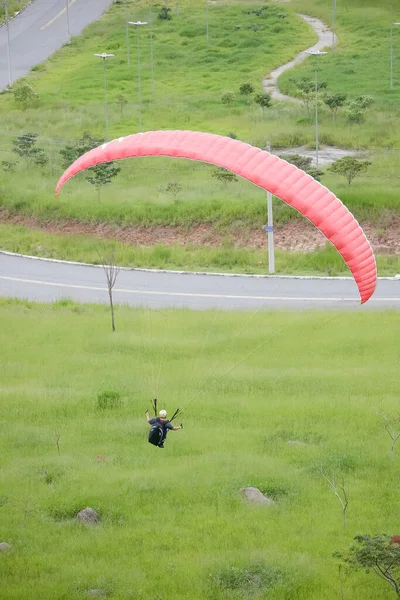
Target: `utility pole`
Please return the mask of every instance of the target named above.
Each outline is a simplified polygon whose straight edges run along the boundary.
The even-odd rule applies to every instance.
[[[267,194],[267,226],[264,227],[268,234],[268,255],[269,273],[274,275],[275,271],[274,248],[274,239],[273,216],[272,193],[268,191]],[[268,141],[266,145],[266,150],[270,153],[270,142]]]
[[[126,15],[125,13],[126,23],[126,40],[127,50],[127,54],[128,68],[130,65],[130,48],[129,29],[128,7],[128,3],[127,5],[128,0],[126,0],[125,9]]]
[[[332,0],[332,52],[334,52],[335,38],[335,31],[334,33],[335,22],[336,2],[336,0]]]
[[[141,88],[141,73],[140,50],[140,27],[148,24],[148,22],[143,22],[139,21],[135,22],[129,21],[129,25],[137,26],[137,46],[138,68],[138,96],[139,118],[139,131],[142,132],[142,109]]]
[[[390,90],[394,89],[393,88],[393,0],[390,0]]]
[[[315,113],[316,117],[315,130],[316,156],[316,167],[318,170],[319,162],[319,145],[318,122],[318,56],[322,56],[328,53],[324,52],[311,50],[309,51],[305,51],[309,54],[313,55],[315,58]]]
[[[102,53],[100,54],[94,54],[94,56],[102,58],[103,62],[104,72],[104,102],[105,116],[106,138],[106,142],[108,142],[108,117],[107,94],[107,89],[106,66],[106,61],[107,59],[115,56],[114,54]]]
[[[152,96],[154,97],[155,90],[154,87],[154,68],[153,49],[153,45],[152,24],[152,6],[150,5],[149,23],[150,27],[150,51],[151,63],[152,83]]]
[[[209,41],[209,24],[208,7],[208,0],[206,0],[206,38],[207,44]]]
[[[12,73],[11,60],[11,55],[10,32],[9,22],[8,5],[8,0],[5,0],[4,4],[5,12],[5,17],[7,33],[7,47],[8,63],[9,83],[9,87],[12,87],[13,83]]]
[[[66,0],[66,9],[67,27],[67,43],[70,44],[71,42],[70,26],[69,9],[69,4],[68,0]]]

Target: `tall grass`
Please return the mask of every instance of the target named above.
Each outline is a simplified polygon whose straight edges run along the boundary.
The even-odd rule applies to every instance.
[[[399,317],[397,313],[273,313],[234,313],[116,309],[117,333],[110,334],[106,307],[81,306],[65,300],[46,307],[27,302],[1,301],[0,339],[3,352],[0,415],[0,499],[0,538],[12,544],[12,552],[0,554],[2,593],[7,600],[25,598],[45,600],[84,598],[90,589],[102,589],[109,598],[197,599],[256,598],[330,600],[338,594],[339,584],[333,551],[347,548],[356,532],[397,531],[397,458],[392,464],[389,454],[390,442],[378,412],[398,414]],[[144,413],[154,395],[171,412],[177,405],[184,409],[184,431],[170,433],[163,453],[147,443]],[[376,576],[360,574],[344,579],[345,598],[387,600],[389,592]],[[343,530],[339,503],[320,474],[320,467],[344,480],[349,499],[348,526]],[[276,500],[276,507],[250,507],[240,499],[240,487],[254,485]],[[78,510],[87,506],[98,509],[102,524],[90,529],[73,520]],[[96,397],[107,389],[120,394],[120,406],[99,409]]]

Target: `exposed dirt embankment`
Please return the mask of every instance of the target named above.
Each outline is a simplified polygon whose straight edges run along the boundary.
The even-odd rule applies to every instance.
[[[267,248],[267,235],[262,228],[252,230],[244,229],[236,229],[230,232],[218,232],[212,225],[204,224],[195,225],[187,229],[165,226],[160,226],[149,228],[137,226],[119,226],[106,223],[95,224],[85,223],[72,219],[41,222],[33,217],[18,215],[11,215],[4,211],[0,211],[0,223],[24,225],[29,228],[63,236],[76,235],[92,236],[115,240],[133,245],[150,246],[156,244],[178,244],[183,245],[192,244],[209,247],[220,247],[229,240],[236,247],[259,248]],[[296,219],[275,230],[275,246],[282,250],[311,251],[326,244],[326,239],[312,224],[305,220]],[[376,253],[400,254],[400,217],[393,217],[386,228],[378,228],[368,223],[363,223],[362,226]]]

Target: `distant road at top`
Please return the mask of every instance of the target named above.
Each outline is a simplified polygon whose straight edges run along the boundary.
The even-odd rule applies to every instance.
[[[12,76],[13,82],[27,75],[33,67],[43,62],[66,43],[68,38],[66,0],[32,0],[31,4],[9,23],[10,37]],[[80,35],[84,28],[91,23],[99,19],[112,3],[114,0],[68,0],[68,7],[71,37]],[[5,26],[0,29],[0,91],[4,91],[9,84],[9,74],[7,48],[7,30]],[[99,53],[108,49],[99,48]]]

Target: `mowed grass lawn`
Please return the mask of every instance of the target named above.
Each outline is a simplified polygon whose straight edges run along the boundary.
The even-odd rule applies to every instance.
[[[399,313],[391,312],[246,313],[132,310],[118,307],[116,314],[117,331],[112,335],[107,308],[76,305],[65,300],[49,306],[2,300],[0,313],[2,360],[0,416],[0,540],[12,544],[12,552],[0,553],[1,597],[7,600],[76,600],[87,597],[88,590],[101,589],[111,599],[141,598],[148,600],[251,598],[326,600],[339,597],[338,565],[331,552],[347,549],[356,533],[399,532],[397,485],[400,459],[390,460],[390,443],[380,412],[398,418]],[[178,406],[184,409],[184,431],[171,432],[163,451],[148,444],[144,413],[154,396],[171,412]],[[385,600],[392,596],[388,586],[373,575],[357,574],[343,578],[344,597],[354,600]],[[347,530],[343,528],[340,504],[320,472],[320,468],[344,483],[349,500]],[[274,507],[245,505],[238,492],[243,486],[256,486],[276,500]],[[78,510],[87,506],[98,509],[102,522],[93,528],[80,525],[73,519]],[[97,394],[110,389],[121,394],[121,406],[102,410],[97,405]]]

